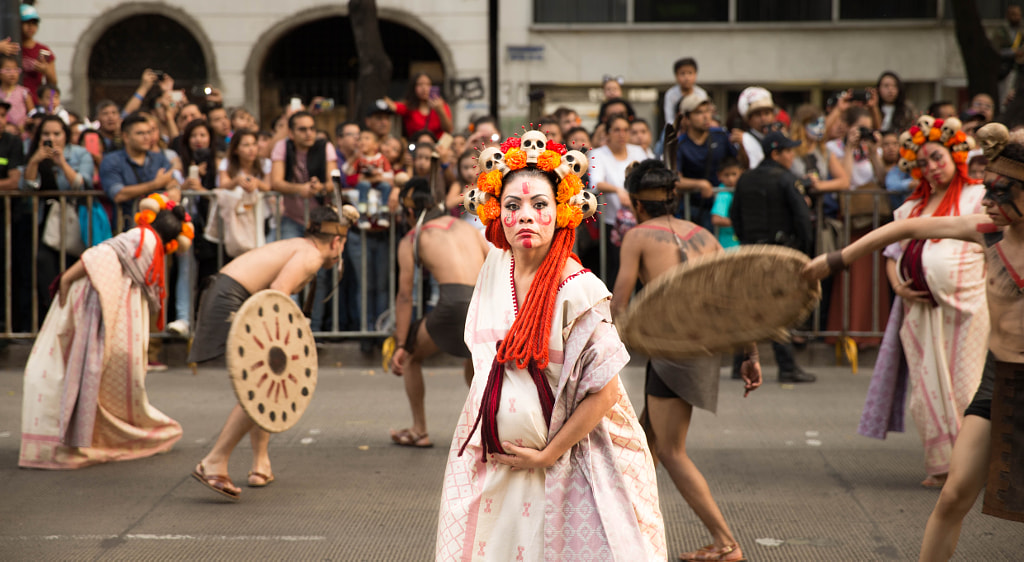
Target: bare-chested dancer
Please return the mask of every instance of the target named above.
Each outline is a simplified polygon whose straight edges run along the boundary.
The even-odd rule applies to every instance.
[[[681,362],[653,358],[647,363],[645,418],[649,444],[668,471],[676,487],[712,535],[714,544],[680,555],[681,560],[711,560],[734,561],[743,559],[743,554],[711,494],[707,482],[687,454],[684,445],[694,405],[713,412],[717,409],[719,377],[719,357]],[[625,312],[638,278],[646,284],[683,262],[699,256],[721,252],[721,247],[714,235],[694,223],[672,217],[674,174],[657,160],[647,160],[635,166],[628,174],[625,184],[641,224],[626,233],[621,247],[620,266],[613,293],[612,308],[615,317]],[[761,373],[755,345],[750,345],[742,370],[748,393],[761,385]],[[680,295],[679,298],[700,298],[693,295]]]
[[[250,295],[269,288],[291,295],[297,293],[323,268],[334,267],[340,262],[351,220],[340,216],[333,208],[321,207],[311,211],[310,222],[304,237],[277,241],[245,253],[223,267],[201,300],[195,337],[188,361],[199,363],[223,357],[232,316]],[[248,475],[248,486],[253,487],[265,486],[274,480],[268,453],[269,433],[255,425],[239,404],[235,404],[213,448],[195,468],[192,474],[196,479],[214,491],[235,500],[240,497],[240,489],[228,478],[228,461],[233,450],[246,433],[250,434],[253,452],[252,468]]]
[[[408,221],[415,225],[423,211],[427,213],[421,226],[412,230],[399,244],[399,290],[396,301],[396,325],[395,336],[397,349],[392,359],[392,371],[403,378],[413,420],[411,427],[397,431],[391,429],[391,439],[401,446],[432,447],[426,428],[422,361],[440,351],[465,358],[464,373],[468,385],[472,377],[471,355],[464,341],[466,316],[476,280],[490,246],[477,229],[469,223],[436,210],[427,181],[413,178],[402,190],[401,200]],[[417,322],[411,323],[414,277],[417,262],[421,263],[439,284],[440,298],[435,308]]]
[[[998,402],[1007,394],[1002,389],[1016,380],[1018,389],[1024,380],[1024,282],[1020,275],[1024,272],[1024,144],[1010,143],[992,160],[986,172],[985,214],[948,217],[924,217],[894,222],[873,231],[842,250],[815,258],[804,270],[805,278],[823,279],[863,256],[900,240],[948,238],[977,243],[984,247],[987,265],[986,291],[990,316],[989,356],[979,388],[967,410],[952,452],[949,472],[938,501],[927,523],[920,555],[920,561],[949,560],[954,553],[964,517],[971,508],[985,484],[990,464],[991,439],[993,398]],[[1024,489],[1014,485],[1011,477],[1009,489],[1003,492],[1016,498],[1008,503],[1024,501]],[[1024,521],[1024,511],[994,513],[1005,518]]]

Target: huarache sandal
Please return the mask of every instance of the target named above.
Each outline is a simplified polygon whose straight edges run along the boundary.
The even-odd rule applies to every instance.
[[[398,445],[422,448],[429,448],[434,446],[429,439],[427,433],[417,434],[409,429],[405,429],[398,431],[391,430],[391,440]]]
[[[257,471],[248,471],[248,480],[247,485],[250,487],[264,487],[272,483],[275,479],[274,474],[267,475]]]
[[[924,488],[941,489],[944,485],[947,478],[946,473],[941,475],[930,475],[924,480],[920,483]]]
[[[731,562],[747,562],[743,556],[737,545],[733,544],[718,548],[713,545],[707,545],[694,552],[690,552],[679,555],[679,559],[685,561],[708,561]]]
[[[240,489],[235,486],[228,476],[207,474],[201,461],[192,472],[191,476],[208,488],[236,502],[240,497]]]

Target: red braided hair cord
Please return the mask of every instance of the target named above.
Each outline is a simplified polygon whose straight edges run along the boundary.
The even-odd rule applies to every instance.
[[[973,185],[981,182],[969,178],[967,163],[955,163],[956,171],[946,192],[932,216],[960,216],[959,202],[962,191],[964,185]],[[928,204],[933,190],[927,179],[922,177],[917,187],[906,200],[920,200],[920,203],[913,208],[908,218],[919,217]],[[940,239],[933,239],[934,243]]]
[[[157,325],[158,330],[163,330],[164,326],[164,316],[163,312],[166,293],[164,277],[165,267],[164,259],[165,255],[164,250],[164,246],[159,235],[152,227],[149,223],[141,223],[138,227],[140,230],[140,241],[135,253],[135,258],[139,258],[144,247],[145,234],[147,230],[152,233],[156,241],[153,259],[145,275],[145,283],[148,285],[157,284],[159,291],[160,306]]]

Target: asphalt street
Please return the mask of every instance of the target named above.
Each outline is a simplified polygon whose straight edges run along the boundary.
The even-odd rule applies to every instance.
[[[239,503],[228,502],[191,479],[190,472],[214,440],[234,402],[225,371],[204,368],[196,375],[181,366],[148,375],[147,388],[151,403],[181,423],[185,435],[169,454],[66,472],[18,469],[22,374],[16,355],[0,365],[0,560],[431,560],[443,472],[454,423],[467,393],[460,369],[445,361],[426,370],[427,406],[433,449],[413,449],[390,444],[387,429],[407,427],[410,419],[401,381],[354,352],[322,353],[319,385],[309,410],[294,428],[271,438],[271,453],[277,481],[265,489],[244,488]],[[690,454],[704,475],[750,561],[916,560],[925,523],[939,492],[918,486],[924,476],[922,446],[914,428],[881,441],[857,436],[856,427],[869,379],[869,365],[854,376],[848,367],[834,367],[831,349],[821,347],[801,358],[819,377],[818,383],[794,386],[774,384],[775,367],[765,366],[767,384],[748,398],[742,398],[742,385],[724,370],[718,415],[696,411],[688,443]],[[965,521],[956,560],[1022,560],[1024,526],[980,514],[980,500]],[[658,468],[660,495],[671,556],[710,543],[706,531],[675,489],[663,468]],[[638,358],[621,374],[635,406],[642,406],[643,364]],[[252,455],[245,441],[232,458],[230,477],[243,485]]]

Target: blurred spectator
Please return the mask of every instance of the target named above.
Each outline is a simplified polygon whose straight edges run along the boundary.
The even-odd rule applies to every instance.
[[[463,132],[452,135],[453,138],[451,146],[451,152],[455,155],[461,155],[467,148],[468,133]]]
[[[708,98],[707,92],[702,88],[696,85],[698,69],[697,63],[694,58],[686,57],[675,61],[673,68],[676,84],[666,91],[664,98],[664,115],[665,123],[674,123],[677,116],[679,102],[686,96],[694,92],[702,93],[704,97]]]
[[[720,163],[729,157],[737,157],[737,148],[730,142],[729,135],[724,129],[710,126],[713,107],[706,95],[695,91],[682,99],[679,105],[679,118],[686,130],[678,139],[676,157],[676,169],[681,175],[677,182],[677,191],[685,193],[679,193],[680,207],[676,215],[681,218],[686,218],[708,230],[712,229],[711,211],[714,200],[714,186],[718,180]],[[690,207],[690,217],[685,217],[686,200]]]
[[[912,104],[906,100],[906,94],[903,83],[897,75],[890,71],[885,71],[879,77],[875,91],[869,91],[870,97],[867,103],[872,112],[876,129],[904,131],[913,125],[918,113]]]
[[[994,100],[988,94],[982,93],[978,93],[973,97],[967,111],[972,111],[981,114],[984,118],[984,123],[991,122],[994,118],[996,107]]]
[[[154,151],[162,152],[170,163],[174,172],[175,180],[181,184],[184,180],[183,169],[180,156],[173,150],[169,148],[166,142],[160,134],[158,126],[158,119],[153,115],[147,112],[138,112],[147,118],[151,126],[151,144],[149,150]]]
[[[547,138],[557,143],[562,144],[562,135],[558,119],[553,115],[545,115],[536,124],[536,129],[545,133]]]
[[[501,141],[501,132],[494,117],[486,115],[477,118],[472,122],[471,127],[472,134],[467,140],[467,146],[478,150],[482,150],[487,147],[497,147]]]
[[[185,103],[180,109],[176,118],[176,125],[179,133],[183,133],[186,127],[193,121],[204,118],[198,103]],[[179,153],[183,150],[184,136],[180,134],[171,139],[168,144],[170,148]]]
[[[630,209],[630,200],[625,188],[625,171],[630,162],[646,160],[646,156],[642,148],[628,143],[630,121],[623,115],[612,115],[606,124],[609,132],[607,145],[592,150],[588,154],[593,161],[593,167],[590,172],[590,187],[602,194],[605,205],[601,216],[606,227],[607,253],[605,282],[613,283],[618,274],[619,254],[618,249],[625,231],[637,223]],[[593,264],[592,271],[599,271],[597,255],[592,252],[590,256],[581,256],[585,263]]]
[[[735,233],[730,216],[730,210],[734,195],[733,191],[739,178],[743,171],[740,161],[733,157],[728,157],[719,164],[718,178],[720,191],[716,194],[711,212],[711,224],[717,228],[717,238],[724,250],[741,245]]]
[[[70,127],[55,114],[43,117],[30,144],[29,155],[24,172],[24,184],[28,189],[48,191],[89,190],[91,186],[94,170],[92,157],[84,148],[69,143]],[[51,303],[49,288],[51,283],[63,269],[73,264],[77,256],[67,254],[63,267],[60,261],[59,248],[52,248],[41,242],[38,249],[37,272],[37,285],[39,309],[42,318]],[[66,212],[77,213],[77,208],[84,200],[70,199]],[[97,202],[98,209],[103,207]]]
[[[831,192],[848,189],[850,184],[849,177],[838,156],[827,148],[824,138],[825,118],[815,105],[805,104],[797,108],[791,126],[791,138],[801,143],[795,150],[795,157],[790,171],[813,188],[812,193]],[[831,212],[826,204],[826,216],[834,216],[838,208],[835,198],[831,196]]]
[[[230,136],[231,132],[231,123],[227,111],[222,104],[212,104],[208,106],[207,115],[207,120],[213,133],[211,144],[218,152],[224,153],[227,149],[227,140]]]
[[[313,116],[304,110],[293,113],[287,120],[288,137],[277,142],[272,150],[271,186],[273,190],[283,194],[283,215],[276,235],[277,239],[284,239],[302,237],[306,226],[306,211],[319,207],[332,188],[331,179],[335,174],[337,157],[335,150],[326,141],[317,141],[315,137],[315,122]],[[316,302],[323,302],[330,288],[331,272],[322,268],[317,276],[315,298]],[[315,305],[312,316],[312,328],[318,331],[322,328],[324,307]]]
[[[232,138],[235,131],[244,130],[255,132],[259,130],[255,117],[244,107],[235,107],[230,109],[229,113],[230,123],[230,129]]]
[[[869,111],[862,107],[850,107],[845,113],[846,135],[845,139],[836,139],[826,144],[829,150],[839,158],[844,170],[850,178],[850,189],[856,189],[872,183],[883,183],[886,169],[881,161],[878,149],[879,139],[878,132],[872,129],[873,120]]]
[[[435,138],[439,138],[443,132],[451,132],[453,128],[450,109],[441,96],[440,88],[434,86],[429,76],[424,73],[418,73],[411,78],[410,85],[404,102],[395,102],[385,96],[384,100],[390,109],[402,117],[404,135],[409,136],[421,129],[428,129]]]
[[[972,179],[980,181],[984,180],[985,169],[989,162],[989,160],[983,155],[977,155],[972,157],[971,157],[968,163],[968,176]]]
[[[34,98],[27,88],[19,84],[21,70],[20,65],[16,58],[3,55],[0,59],[0,100],[7,103],[10,108],[7,115],[7,123],[16,125],[20,130],[25,123],[27,112],[35,107]]]
[[[62,106],[60,96],[60,90],[55,86],[48,84],[44,84],[37,90],[37,97],[39,100],[39,108],[49,115],[57,115],[65,124],[70,125],[70,117],[67,110]]]
[[[951,102],[947,100],[938,100],[929,105],[928,114],[938,119],[945,119],[957,116],[956,106]]]
[[[371,227],[385,229],[391,225],[385,206],[391,191],[394,175],[389,162],[379,150],[379,142],[375,133],[368,130],[360,131],[357,143],[357,156],[345,163],[343,170],[347,185],[353,185],[358,191],[358,203],[361,213],[358,224],[359,230],[367,230]]]
[[[1005,99],[1007,94],[1013,89],[1015,78],[1013,72],[1019,62],[1018,57],[1024,55],[1024,34],[1021,25],[1022,14],[1020,5],[1011,4],[1006,7],[1005,25],[999,27],[994,30],[990,38],[992,45],[1000,55],[1000,66],[999,77],[1001,81],[999,94],[1001,99]]]
[[[124,118],[121,122],[121,136],[125,148],[106,153],[101,164],[100,175],[104,191],[115,203],[119,203],[124,214],[121,229],[128,229],[133,221],[131,203],[156,191],[171,190],[179,187],[173,176],[171,164],[163,153],[149,150],[152,145],[151,126],[146,116],[136,112]]]
[[[0,212],[10,212],[12,223],[10,238],[12,253],[4,257],[11,263],[31,263],[31,230],[34,217],[17,199],[3,198],[0,202]],[[0,191],[11,191],[18,190],[21,182],[21,168],[24,164],[24,146],[19,136],[5,131],[0,130]],[[6,279],[6,268],[0,267],[0,286],[6,286],[7,281],[11,283],[12,291],[12,326],[4,326],[10,331],[31,331],[31,275],[14,275],[12,279]],[[0,100],[0,125],[5,125],[7,112],[10,107],[8,102]],[[0,229],[0,252],[6,247],[8,234],[6,229]],[[0,323],[5,318],[4,299],[0,299]]]
[[[364,123],[367,129],[372,131],[382,140],[387,136],[391,134],[392,127],[392,123],[391,119],[393,112],[389,105],[385,103],[383,104],[374,103],[369,106],[364,119]]]
[[[478,155],[476,151],[466,149],[457,160],[457,178],[450,186],[446,200],[446,206],[455,216],[459,216],[481,231],[485,228],[483,224],[475,214],[467,212],[463,209],[463,198],[466,192],[475,185],[478,173],[476,169]]]
[[[110,100],[104,100],[97,103],[95,115],[99,125],[99,131],[103,141],[103,152],[105,153],[123,149],[124,145],[121,133],[122,116],[116,103]]]
[[[646,120],[638,118],[630,124],[630,143],[642,147],[649,158],[655,158],[652,148],[653,141],[650,127]]]
[[[191,120],[182,133],[183,140],[180,156],[185,176],[182,186],[184,190],[203,192],[214,190],[218,179],[218,169],[219,153],[214,144],[216,134],[212,127],[205,119]],[[211,203],[210,197],[192,197],[188,202],[187,210],[193,217],[195,236],[192,250],[197,264],[196,287],[203,288],[208,277],[215,275],[218,271],[218,245],[204,236],[206,229],[212,227],[209,223]]]
[[[909,173],[903,170],[897,165],[900,158],[899,149],[899,135],[894,131],[887,131],[882,134],[880,146],[882,163],[886,171],[885,175],[884,186],[889,195],[890,207],[895,210],[904,202],[907,197],[916,187],[918,182],[911,177]]]
[[[624,77],[620,75],[621,76],[604,75],[602,79],[602,88],[604,99],[607,100],[619,98],[623,98],[623,93]]]
[[[21,4],[20,8],[21,30],[22,37],[21,46],[23,74],[22,83],[33,96],[33,100],[38,106],[39,100],[36,93],[38,89],[44,82],[56,86],[57,82],[55,67],[55,55],[49,47],[34,40],[40,26],[40,18],[35,7],[27,4]]]
[[[986,119],[985,114],[975,110],[970,109],[961,115],[962,129],[966,135],[973,138],[977,130],[987,122]]]
[[[554,115],[558,121],[563,137],[567,137],[569,131],[580,126],[582,122],[577,112],[569,107],[561,106],[555,110]]]
[[[323,129],[316,129],[316,139],[324,141],[330,143],[331,139],[327,131]]]
[[[580,126],[576,126],[571,128],[564,133],[565,144],[570,150],[574,149],[581,150],[591,148],[591,141],[590,136],[586,129]]]
[[[760,87],[748,87],[741,92],[738,102],[738,109],[747,126],[747,130],[742,133],[741,142],[750,169],[756,168],[764,157],[762,149],[762,141],[776,119],[775,106],[770,91]]]
[[[605,122],[599,122],[590,134],[592,148],[604,146],[607,141],[607,128]]]
[[[611,98],[602,103],[598,112],[598,119],[600,123],[606,123],[612,116],[619,115],[625,117],[630,124],[636,117],[634,109],[625,99],[619,98]]]
[[[401,138],[388,135],[381,144],[381,152],[388,160],[394,172],[403,172],[407,169],[403,159],[404,155],[408,152],[406,144]],[[358,140],[358,131],[354,137]]]
[[[357,150],[357,143],[361,132],[359,125],[353,122],[346,122],[337,126],[335,132],[335,149],[337,156],[337,167],[342,170],[347,162],[355,158]],[[354,187],[354,185],[345,183],[350,187]]]

